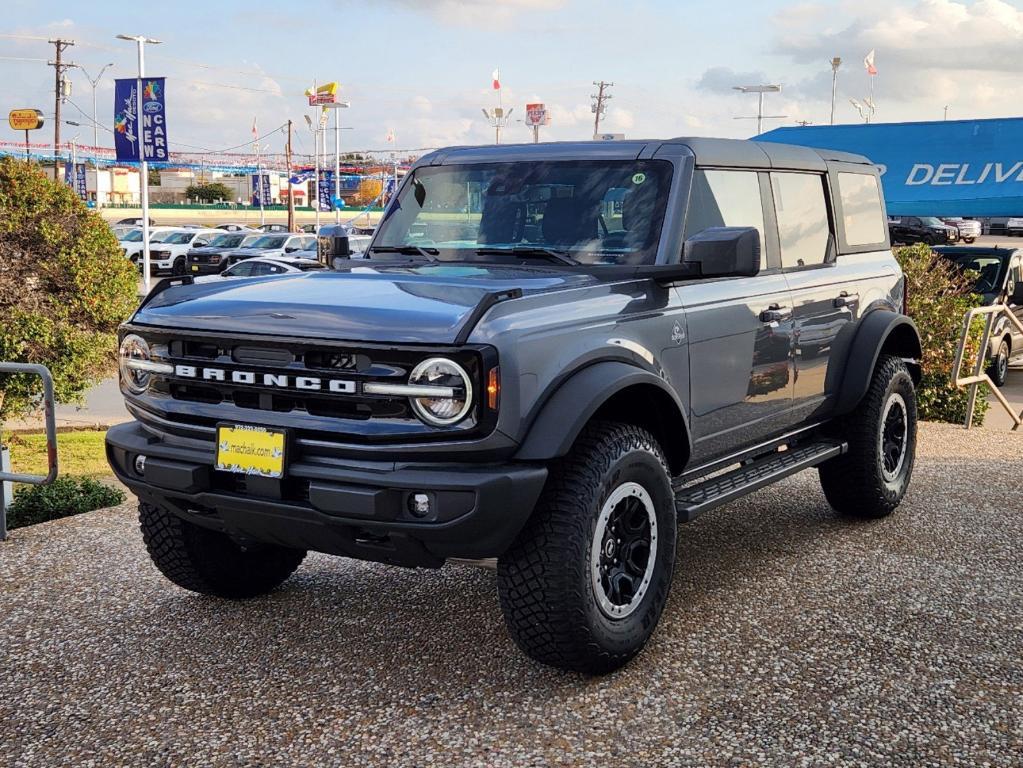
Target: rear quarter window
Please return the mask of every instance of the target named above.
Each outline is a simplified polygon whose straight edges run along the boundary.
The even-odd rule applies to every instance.
[[[875,175],[841,172],[838,175],[838,184],[841,203],[846,243],[851,246],[858,246],[882,243],[886,238],[885,223],[882,211],[880,192]]]

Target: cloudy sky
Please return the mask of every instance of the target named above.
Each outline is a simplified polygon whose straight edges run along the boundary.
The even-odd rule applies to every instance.
[[[516,108],[504,140],[529,140],[528,130],[518,121],[526,101],[546,101],[553,117],[544,139],[584,139],[592,136],[591,81],[602,79],[615,82],[603,130],[635,137],[685,135],[750,136],[755,123],[734,117],[755,114],[755,98],[735,93],[731,86],[765,81],[783,84],[782,94],[768,96],[767,112],[787,117],[766,122],[765,128],[805,120],[818,124],[829,121],[832,56],[842,56],[836,121],[849,123],[860,119],[848,100],[868,94],[863,56],[875,48],[877,121],[941,119],[947,103],[950,119],[1019,115],[1023,87],[1023,3],[1000,0],[841,0],[834,2],[785,2],[778,0],[336,0],[135,3],[5,0],[0,27],[0,91],[4,108],[35,107],[53,113],[53,70],[44,63],[54,52],[43,38],[62,37],[77,41],[66,55],[93,75],[107,62],[115,63],[98,88],[100,124],[111,125],[112,79],[135,74],[134,45],[114,39],[117,33],[145,34],[165,41],[147,52],[147,73],[166,76],[171,149],[220,149],[250,141],[253,118],[263,134],[291,117],[303,125],[304,89],[314,81],[340,80],[351,108],[344,113],[343,146],[352,149],[385,149],[388,130],[394,129],[399,147],[409,149],[493,140],[479,108],[496,104],[489,73],[500,67],[504,105]],[[91,115],[91,89],[81,73],[74,72],[74,91],[64,117],[87,123],[77,108]],[[64,137],[91,143],[91,129],[65,127]],[[302,128],[295,142],[298,152],[310,151],[311,136]],[[21,139],[4,122],[0,140]],[[279,134],[266,140],[279,146]]]

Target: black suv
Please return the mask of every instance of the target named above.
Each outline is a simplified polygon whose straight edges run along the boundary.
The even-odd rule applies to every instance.
[[[496,559],[498,596],[513,640],[534,659],[565,668],[604,673],[629,661],[655,629],[673,577],[677,524],[795,473],[816,466],[827,502],[846,516],[877,519],[894,511],[906,492],[914,465],[920,339],[903,311],[904,281],[890,249],[877,168],[860,156],[767,143],[682,139],[452,148],[425,155],[404,179],[363,257],[346,263],[344,237],[323,237],[320,257],[336,270],[212,285],[176,278],[159,285],[120,332],[121,387],[135,420],[107,433],[108,458],[117,476],[139,496],[142,533],[157,568],[185,589],[228,598],[250,598],[278,587],[310,551],[434,569],[451,559]]]
[[[906,244],[924,243],[930,245],[938,245],[958,242],[959,238],[959,231],[955,226],[949,225],[935,217],[925,217],[908,216],[889,218],[888,224],[890,239],[893,244],[901,243]]]

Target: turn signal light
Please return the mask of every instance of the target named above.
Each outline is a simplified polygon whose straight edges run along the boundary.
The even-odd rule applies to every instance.
[[[495,367],[489,370],[486,390],[487,394],[487,404],[489,409],[493,410],[497,410],[499,402],[500,392],[500,387],[499,368]]]

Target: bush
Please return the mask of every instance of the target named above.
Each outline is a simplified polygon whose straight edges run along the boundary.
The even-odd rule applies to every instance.
[[[0,360],[45,364],[52,372],[58,401],[71,402],[114,369],[116,360],[116,328],[137,307],[137,272],[122,254],[110,228],[65,185],[48,179],[40,168],[8,156],[0,160]],[[7,417],[27,414],[37,406],[42,387],[35,376],[0,376],[0,424]]]
[[[949,261],[937,255],[926,244],[894,249],[905,276],[908,295],[908,313],[915,322],[920,333],[923,350],[922,366],[923,376],[918,391],[918,406],[921,419],[964,424],[969,390],[955,387],[952,381],[953,366],[964,317],[968,310],[982,304],[982,298],[973,292],[974,283],[971,274],[960,271]],[[983,326],[982,320],[978,320],[968,346],[964,371],[971,370],[967,366],[977,359]],[[980,426],[989,407],[983,386],[978,393],[973,423]]]
[[[233,200],[233,193],[231,189],[222,183],[210,183],[206,184],[198,184],[187,187],[185,195],[188,200],[196,200],[204,202],[215,202],[219,200],[228,201]]]
[[[16,492],[7,513],[8,528],[12,529],[63,518],[123,503],[126,497],[123,491],[88,478],[78,479],[66,476],[57,478],[52,484],[45,486],[22,486]]]

